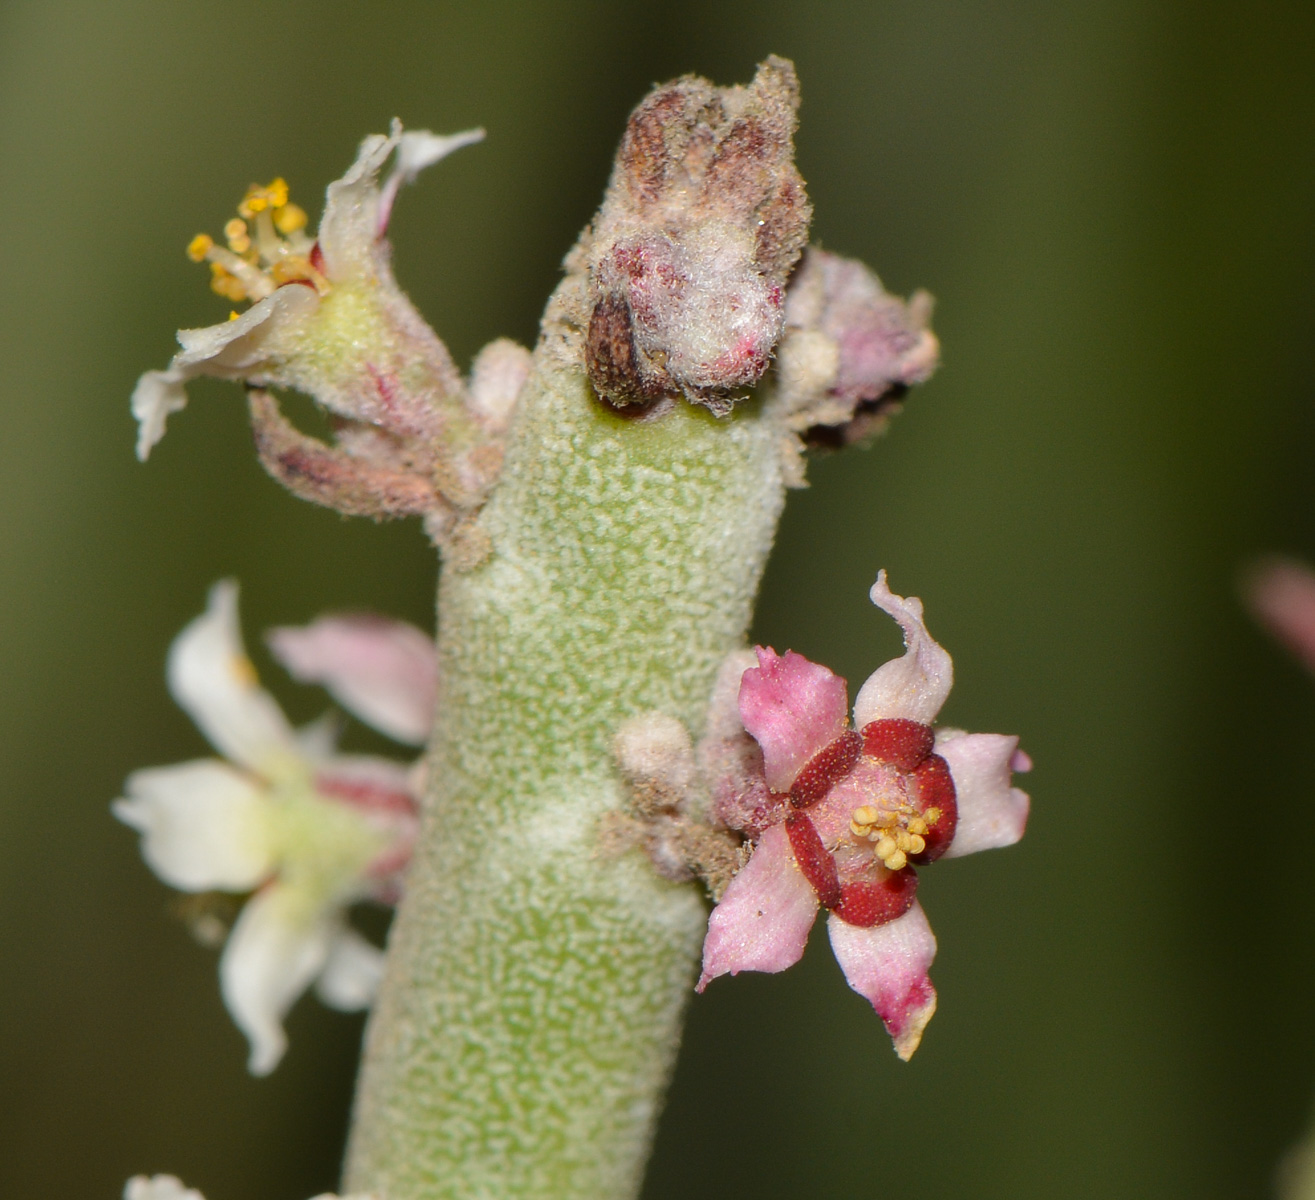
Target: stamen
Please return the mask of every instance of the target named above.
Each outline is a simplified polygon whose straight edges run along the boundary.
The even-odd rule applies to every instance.
[[[245,301],[258,302],[283,285],[295,282],[311,283],[321,295],[329,290],[329,281],[315,264],[316,244],[302,232],[308,223],[305,211],[289,201],[288,184],[280,177],[265,186],[252,184],[238,206],[239,215],[226,222],[223,232],[227,246],[218,246],[210,236],[200,233],[188,244],[187,253],[194,261],[210,260],[212,274],[211,289],[233,302]]]

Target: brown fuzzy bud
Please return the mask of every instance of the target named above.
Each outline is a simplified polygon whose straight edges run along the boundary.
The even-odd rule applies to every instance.
[[[737,390],[755,384],[767,368],[784,329],[784,288],[806,241],[810,207],[792,157],[799,89],[791,63],[774,57],[764,62],[748,87],[719,88],[693,75],[655,89],[631,116],[604,203],[575,260],[586,272],[585,360],[591,381],[599,394],[616,405],[643,404],[678,393],[719,413],[729,411]]]

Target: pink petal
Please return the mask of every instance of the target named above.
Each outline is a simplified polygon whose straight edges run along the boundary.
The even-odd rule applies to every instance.
[[[1294,561],[1276,558],[1256,565],[1244,581],[1243,595],[1252,613],[1308,670],[1315,671],[1315,574],[1309,567]]]
[[[787,791],[804,765],[845,730],[847,723],[847,695],[845,679],[791,651],[780,657],[771,648],[755,647],[759,666],[745,671],[740,684],[739,708],[744,727],[762,745],[767,783],[775,791]]]
[[[850,987],[870,1001],[892,1038],[897,1055],[906,1062],[918,1047],[924,1030],[936,1009],[936,992],[927,974],[936,950],[936,942],[921,906],[916,902],[905,915],[892,922],[869,928],[858,928],[833,915],[828,918],[828,930],[833,950]]]
[[[954,781],[958,807],[958,826],[945,858],[959,857],[982,850],[1012,845],[1023,836],[1031,803],[1026,793],[1011,786],[1011,775],[1018,753],[1018,737],[993,734],[967,734],[947,730],[938,736],[936,750],[948,763]]]
[[[776,974],[800,960],[818,908],[817,896],[796,866],[785,829],[778,825],[766,830],[748,864],[732,880],[719,904],[712,910],[703,955],[703,971],[696,990],[702,991],[711,980],[724,974],[750,970]]]
[[[432,726],[436,700],[437,670],[434,643],[427,635],[408,623],[375,616],[325,616],[305,627],[280,627],[269,632],[268,641],[273,653],[298,681],[323,685],[345,708],[390,737],[409,744],[423,744]]]
[[[902,657],[886,662],[870,676],[861,689],[855,702],[855,722],[859,729],[875,719],[903,718],[930,725],[949,694],[953,679],[952,659],[931,637],[925,628],[921,601],[914,596],[906,599],[890,592],[884,569],[879,574],[870,594],[873,603],[894,618],[903,630],[906,652]]]

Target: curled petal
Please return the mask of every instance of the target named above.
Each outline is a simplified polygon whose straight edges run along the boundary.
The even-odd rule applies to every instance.
[[[1022,837],[1028,817],[1030,801],[1027,793],[1010,785],[1017,754],[1018,737],[992,734],[969,734],[947,730],[938,734],[936,750],[949,764],[958,804],[958,826],[944,857],[959,857],[982,850],[1012,845]]]
[[[344,926],[339,930],[334,938],[327,963],[316,985],[317,996],[327,1005],[341,1011],[358,1011],[369,1007],[375,997],[383,970],[383,952],[353,930]]]
[[[443,137],[424,130],[403,132],[400,121],[393,119],[390,135],[373,134],[362,140],[356,160],[341,179],[329,184],[318,239],[331,278],[338,279],[371,275],[378,264],[374,256],[375,244],[386,230],[395,196],[403,184],[412,182],[421,171],[459,148],[483,140],[483,130],[471,130]],[[398,155],[393,172],[382,189],[378,184],[378,173],[396,148]]]
[[[323,685],[343,707],[396,741],[422,745],[432,728],[437,684],[436,650],[432,639],[410,623],[365,615],[322,617],[306,627],[283,627],[271,631],[267,638],[272,652],[298,681]]]
[[[211,890],[246,891],[256,887],[272,870],[271,842],[262,795],[243,775],[217,760],[200,760],[175,766],[140,770],[128,777],[125,797],[113,803],[113,815],[142,834],[142,854],[149,866],[164,882],[182,890],[196,892]]]
[[[161,1174],[151,1177],[141,1175],[131,1178],[124,1187],[123,1200],[206,1200],[198,1190],[185,1187],[181,1180],[174,1176]]]
[[[136,453],[139,460],[146,461],[153,446],[163,438],[167,417],[186,406],[185,383],[191,379],[203,375],[227,379],[251,379],[258,383],[261,369],[275,366],[287,333],[318,305],[319,299],[314,289],[296,284],[279,288],[235,319],[207,327],[179,331],[177,336],[182,347],[165,371],[148,371],[139,378],[131,399],[131,410],[139,425]]]
[[[782,657],[769,648],[756,647],[759,666],[745,671],[740,685],[739,708],[744,727],[762,745],[767,783],[775,791],[787,791],[808,761],[841,734],[847,726],[847,698],[845,681],[826,668],[790,650]]]
[[[776,973],[794,965],[802,956],[818,907],[816,894],[795,863],[786,831],[779,825],[765,831],[750,861],[733,879],[711,915],[703,953],[703,968],[697,990],[702,991],[713,978],[746,970]]]
[[[206,611],[183,629],[170,648],[166,673],[171,693],[215,747],[227,757],[258,772],[268,772],[299,756],[295,734],[274,699],[260,688],[255,671],[244,650],[237,614],[237,582],[225,579],[212,587]]]
[[[383,187],[377,220],[377,236],[381,236],[386,230],[394,200],[401,186],[414,182],[420,172],[459,149],[483,141],[486,132],[480,127],[451,135],[437,135],[427,130],[406,131],[400,134],[394,167]]]
[[[257,894],[244,908],[227,943],[220,962],[221,990],[227,1009],[250,1043],[249,1071],[258,1076],[271,1073],[286,1051],[287,1040],[281,1023],[292,1005],[327,965],[336,930],[334,919],[318,908],[308,906],[305,899],[291,888],[274,884]]]
[[[139,461],[146,461],[152,448],[163,438],[168,416],[185,408],[187,400],[184,384],[187,377],[186,373],[176,368],[146,371],[139,379],[132,394],[130,405],[132,414],[138,423],[136,454]]]
[[[325,274],[336,280],[373,276],[375,266],[374,251],[381,230],[379,172],[400,141],[401,125],[395,120],[390,135],[371,134],[361,142],[356,159],[342,178],[329,184],[318,234],[318,243],[326,265]]]
[[[894,618],[901,626],[906,647],[906,654],[882,665],[867,680],[858,694],[855,705],[855,721],[860,729],[872,721],[896,718],[929,724],[934,720],[950,691],[953,679],[952,659],[931,637],[925,628],[921,601],[913,596],[906,599],[890,592],[883,569],[870,593],[873,603]]]
[[[927,973],[936,952],[936,942],[921,906],[915,902],[909,911],[895,921],[868,928],[854,927],[833,914],[828,919],[828,929],[833,951],[850,987],[870,1001],[892,1038],[897,1055],[906,1062],[917,1049],[924,1030],[936,1009],[936,994]]]
[[[1309,670],[1315,671],[1315,572],[1303,564],[1289,560],[1274,558],[1255,565],[1243,582],[1243,597],[1254,616]]]

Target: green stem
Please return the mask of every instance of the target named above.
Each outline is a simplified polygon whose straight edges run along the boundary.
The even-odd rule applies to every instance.
[[[718,665],[742,641],[783,500],[777,428],[749,401],[721,421],[683,402],[651,423],[623,419],[599,405],[582,373],[564,368],[542,351],[522,403],[503,481],[480,520],[494,547],[486,563],[467,573],[444,572],[438,601],[442,710],[432,753],[432,783],[421,841],[392,935],[387,976],[370,1024],[346,1171],[346,1188],[391,1200],[623,1200],[636,1194],[674,1056],[706,919],[698,887],[662,881],[638,851],[610,857],[600,851],[599,822],[627,805],[609,747],[625,718],[651,709],[677,716],[697,737]]]

